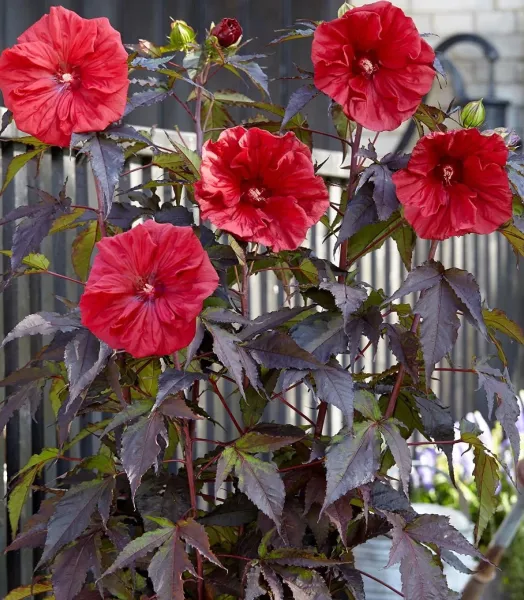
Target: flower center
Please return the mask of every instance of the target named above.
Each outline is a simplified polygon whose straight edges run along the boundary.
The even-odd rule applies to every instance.
[[[59,68],[56,74],[56,81],[64,87],[64,89],[75,89],[81,85],[80,77],[77,69],[73,67],[67,66],[63,66]]]
[[[149,302],[153,301],[159,297],[162,293],[162,286],[159,282],[155,282],[154,277],[150,276],[149,277],[141,279],[136,283],[136,294],[138,299],[143,302]]]
[[[457,162],[451,159],[449,159],[440,163],[437,168],[437,175],[442,181],[445,186],[449,186],[460,181],[462,172],[461,167]]]
[[[71,73],[63,73],[60,78],[60,82],[65,83],[69,83],[73,81],[74,77]]]
[[[355,62],[356,72],[359,73],[365,77],[368,78],[372,77],[373,74],[378,71],[379,68],[374,56],[367,53],[358,57],[357,57]]]
[[[267,189],[261,181],[247,181],[242,187],[241,200],[253,205],[260,205],[265,203],[270,194],[269,190]]]

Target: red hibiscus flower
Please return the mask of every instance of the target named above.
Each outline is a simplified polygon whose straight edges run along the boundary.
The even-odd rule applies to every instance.
[[[381,1],[349,10],[340,18],[319,25],[315,32],[312,48],[312,59],[314,66],[314,79],[316,87],[340,104],[348,117],[363,126],[374,131],[394,130],[414,114],[423,97],[431,88],[435,75],[433,64],[435,56],[431,47],[420,36],[412,20],[405,15],[402,10],[385,1]]]
[[[204,147],[200,172],[202,177],[195,187],[196,199],[201,208],[203,219],[209,219],[214,225],[246,241],[256,242],[271,247],[275,251],[296,249],[305,239],[308,229],[320,219],[329,206],[328,192],[321,177],[315,176],[310,150],[291,133],[281,136],[256,128],[248,129],[238,126],[222,132],[217,142],[207,141]]]
[[[243,30],[238,21],[233,18],[224,18],[211,30],[210,34],[218,38],[219,45],[225,48],[229,47],[237,42],[242,35]]]
[[[128,79],[127,54],[122,44],[120,34],[113,29],[106,18],[84,19],[73,12],[62,7],[51,7],[49,15],[44,16],[17,39],[18,43],[13,47],[4,51],[0,58],[0,89],[3,93],[5,105],[12,111],[18,128],[46,143],[59,146],[69,146],[72,133],[104,130],[112,122],[121,118],[124,111],[129,83]]]
[[[218,277],[207,255],[190,227],[178,227],[149,220],[127,232],[111,237],[103,238],[97,245],[98,250],[80,305],[82,323],[98,337],[114,349],[123,349],[136,358],[154,355],[166,355],[187,346],[195,335],[197,315],[201,312],[204,299],[211,295],[218,285]]]
[[[405,208],[404,215],[420,238],[440,240],[468,233],[489,234],[512,217],[512,196],[505,168],[508,156],[508,151],[501,137],[497,134],[483,135],[475,129],[428,134],[418,141],[406,169],[400,170],[393,175],[398,197]]]

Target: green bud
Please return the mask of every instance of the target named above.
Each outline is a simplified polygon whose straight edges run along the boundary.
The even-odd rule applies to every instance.
[[[461,111],[460,119],[461,125],[465,128],[473,128],[480,127],[484,122],[487,114],[481,98],[481,100],[468,103]]]
[[[338,10],[338,18],[342,17],[344,14],[350,10],[351,10],[352,6],[349,2],[344,2],[340,7]]]
[[[173,50],[179,50],[186,51],[195,43],[196,37],[195,31],[183,20],[176,20],[171,23],[170,45]]]

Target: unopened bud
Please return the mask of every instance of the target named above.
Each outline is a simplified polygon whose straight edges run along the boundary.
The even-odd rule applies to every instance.
[[[342,17],[343,15],[353,8],[351,4],[348,2],[344,2],[340,7],[338,10],[338,18]]]
[[[195,42],[196,38],[196,33],[184,20],[176,20],[171,23],[170,45],[173,50],[187,51]]]
[[[475,128],[480,127],[484,122],[487,114],[481,98],[480,100],[468,103],[462,110],[460,117],[461,125],[465,128]]]
[[[239,22],[234,18],[223,18],[218,24],[211,29],[210,33],[217,38],[221,47],[227,48],[237,43],[241,38],[243,31]]]

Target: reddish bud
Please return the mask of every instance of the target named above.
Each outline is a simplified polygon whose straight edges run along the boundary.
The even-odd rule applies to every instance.
[[[217,25],[213,27],[210,33],[217,38],[220,45],[225,48],[229,47],[236,43],[241,37],[243,32],[242,28],[237,20],[233,18],[223,18]]]

